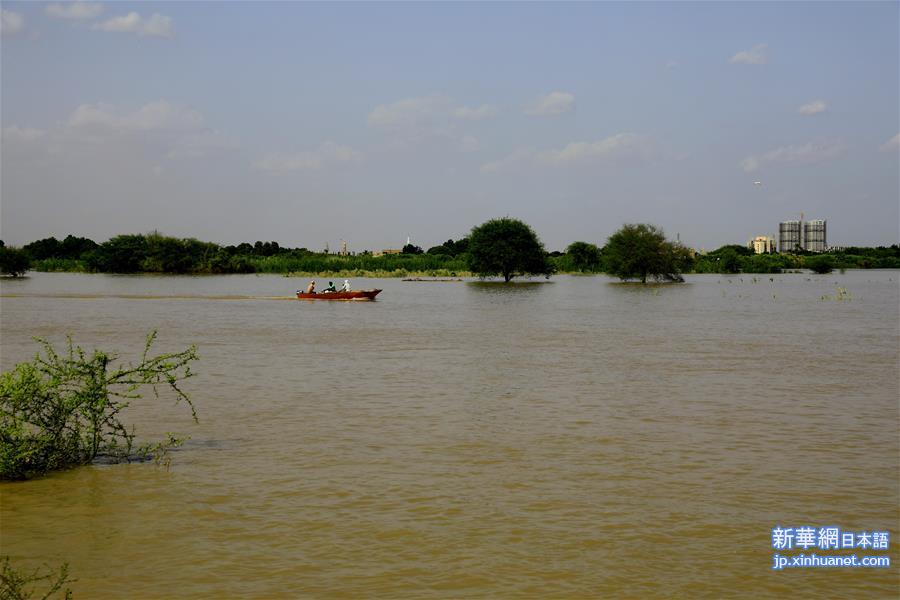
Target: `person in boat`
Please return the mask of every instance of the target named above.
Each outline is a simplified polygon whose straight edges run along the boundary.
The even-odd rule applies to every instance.
[[[315,294],[315,287],[316,283],[315,280],[311,280],[306,290],[307,295],[308,294]]]
[[[345,280],[340,291],[343,292],[349,292],[351,291],[351,287],[348,279],[345,279]]]
[[[332,281],[329,281],[329,286],[324,290],[322,291],[327,293],[330,292],[335,292],[337,291]]]

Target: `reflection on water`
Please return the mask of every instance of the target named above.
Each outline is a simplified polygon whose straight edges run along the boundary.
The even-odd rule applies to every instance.
[[[642,287],[615,284],[602,277],[555,277],[551,283],[504,285],[477,282],[422,285],[394,280],[354,281],[354,287],[384,288],[377,303],[269,302],[292,294],[298,280],[276,276],[134,277],[38,274],[25,281],[0,283],[3,369],[34,354],[33,334],[59,342],[71,331],[77,343],[137,354],[148,329],[158,328],[161,352],[197,343],[201,355],[191,387],[201,423],[163,402],[137,405],[128,417],[147,435],[175,431],[193,435],[167,471],[150,465],[97,466],[60,473],[38,481],[0,486],[1,551],[26,564],[70,562],[77,598],[237,597],[437,597],[782,596],[802,590],[804,596],[894,597],[898,570],[771,572],[770,530],[775,524],[824,525],[898,531],[898,273],[868,271],[824,276],[786,275],[762,279],[696,275],[687,285]],[[853,293],[851,301],[821,300],[841,286]]]

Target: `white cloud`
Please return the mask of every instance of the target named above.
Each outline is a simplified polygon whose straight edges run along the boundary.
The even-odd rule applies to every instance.
[[[738,52],[728,61],[733,64],[745,64],[760,65],[767,64],[768,60],[768,48],[767,44],[757,44],[750,49]]]
[[[270,154],[255,163],[257,169],[274,173],[296,171],[316,171],[331,165],[342,163],[356,162],[362,159],[362,154],[355,149],[345,146],[341,146],[331,141],[326,141],[315,150],[291,154]]]
[[[900,147],[900,133],[898,133],[879,147],[880,152],[884,152],[897,151]]]
[[[142,20],[141,16],[135,12],[131,12],[126,15],[111,18],[104,22],[95,24],[93,29],[111,32],[136,32],[139,30]]]
[[[25,25],[24,17],[18,13],[4,9],[0,9],[0,34],[9,35],[15,34],[23,30]]]
[[[458,147],[460,151],[467,152],[472,152],[476,151],[480,149],[480,144],[479,140],[475,137],[471,135],[464,135],[459,141]]]
[[[567,92],[555,91],[538,98],[523,109],[524,114],[532,116],[542,116],[563,114],[569,112],[574,109],[574,95]]]
[[[741,161],[740,164],[741,168],[746,172],[750,173],[758,170],[760,166],[760,159],[754,156],[749,156]]]
[[[75,2],[55,3],[47,5],[44,10],[44,13],[49,16],[55,18],[75,20],[81,20],[94,18],[98,16],[103,12],[104,8],[102,4],[98,2],[91,2],[73,1]]]
[[[399,100],[389,104],[377,106],[368,116],[368,124],[388,129],[401,129],[419,126],[438,117],[444,117],[452,111],[452,101],[445,96],[437,95],[416,97]]]
[[[2,129],[2,136],[4,140],[19,142],[31,142],[40,139],[46,135],[46,131],[33,128],[21,128],[15,125]]]
[[[158,100],[147,104],[132,112],[119,112],[114,106],[107,104],[81,104],[70,116],[66,125],[71,128],[79,128],[106,129],[118,132],[162,130],[175,131],[196,131],[204,128],[204,116],[194,109],[171,103],[165,100]]]
[[[136,139],[145,143],[159,144],[168,159],[198,158],[216,151],[236,148],[238,144],[208,127],[203,115],[197,110],[164,100],[158,100],[147,104],[133,111],[120,111],[114,105],[100,103],[81,105],[74,110],[65,123],[61,134],[67,142],[108,142],[118,139]]]
[[[494,173],[521,164],[542,167],[562,167],[581,164],[598,164],[606,161],[627,159],[650,160],[656,153],[656,145],[649,136],[633,133],[621,133],[593,142],[572,142],[559,149],[552,149],[540,152],[530,147],[519,148],[508,156],[497,161],[484,164],[480,169],[482,173]]]
[[[93,29],[109,32],[124,33],[134,33],[140,36],[167,37],[172,37],[174,33],[171,17],[166,16],[155,13],[149,17],[142,17],[138,12],[131,12],[126,15],[111,18],[103,22],[94,25]]]
[[[536,154],[535,148],[524,147],[517,149],[509,155],[499,160],[482,165],[480,169],[481,173],[495,173],[509,168],[518,164],[531,161]]]
[[[437,141],[449,144],[458,150],[468,152],[476,150],[478,146],[477,139],[465,131],[461,131],[462,123],[487,119],[498,112],[496,107],[488,104],[472,107],[461,105],[447,96],[434,94],[429,96],[413,97],[378,106],[368,114],[368,124],[385,132],[393,144],[401,147],[421,144],[428,141]]]
[[[79,105],[68,118],[67,122],[67,126],[73,128],[99,126],[114,129],[123,128],[122,116],[115,114],[115,106],[99,103],[101,104],[87,104]]]
[[[454,115],[460,119],[471,120],[482,120],[496,115],[498,111],[496,107],[486,104],[476,107],[462,106],[454,110]]]
[[[171,17],[165,16],[155,13],[150,18],[145,21],[143,28],[143,34],[146,35],[164,37],[171,37],[174,33],[172,26],[172,21]]]
[[[815,100],[799,107],[798,110],[799,113],[805,115],[813,115],[827,111],[827,104],[822,100]]]
[[[594,142],[573,142],[558,150],[549,150],[540,154],[536,158],[537,163],[553,166],[561,166],[578,163],[593,162],[616,158],[651,158],[654,149],[651,141],[647,136],[631,133],[622,133]]]
[[[842,144],[835,142],[819,143],[809,143],[799,146],[793,145],[781,147],[770,151],[760,156],[750,156],[741,161],[740,165],[745,172],[754,172],[767,163],[800,164],[811,164],[836,158],[842,155],[845,149]]]
[[[212,130],[208,130],[187,134],[178,138],[172,143],[172,147],[165,156],[170,159],[193,158],[200,158],[217,151],[234,149],[238,147],[237,143]]]

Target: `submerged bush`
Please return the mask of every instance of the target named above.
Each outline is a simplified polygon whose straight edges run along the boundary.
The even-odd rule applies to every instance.
[[[30,259],[27,253],[20,249],[7,247],[3,244],[0,248],[0,273],[9,275],[15,277],[22,275],[30,269]]]
[[[823,255],[817,255],[819,256],[806,257],[804,266],[817,274],[826,274],[832,272],[834,265],[834,261],[831,256]]]
[[[118,356],[97,350],[90,355],[68,340],[67,352],[60,356],[46,340],[37,339],[44,349],[33,361],[18,364],[13,370],[0,375],[0,479],[19,480],[38,476],[50,471],[86,464],[101,456],[113,461],[125,461],[134,458],[160,457],[167,449],[181,442],[170,435],[166,441],[134,447],[135,432],[120,421],[120,414],[132,400],[142,398],[141,390],[149,386],[155,398],[159,398],[159,386],[173,391],[177,402],[184,400],[196,422],[196,412],[188,395],[180,389],[179,382],[192,376],[189,363],[198,357],[194,346],[184,351],[150,357],[149,353],[156,336],[155,330],[148,335],[141,360],[137,365],[112,366]]]
[[[9,556],[0,559],[0,597],[4,600],[27,600],[33,598],[38,592],[40,600],[44,600],[54,597],[60,597],[68,600],[72,598],[72,591],[67,588],[63,589],[63,585],[74,582],[68,578],[68,564],[61,565],[58,573],[51,570],[45,574],[39,569],[29,573],[25,573],[15,570],[10,564]],[[35,589],[34,584],[49,586],[43,592],[39,592]]]

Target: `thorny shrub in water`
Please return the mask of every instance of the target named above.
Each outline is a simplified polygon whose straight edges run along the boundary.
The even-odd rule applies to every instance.
[[[134,447],[135,432],[120,421],[120,414],[132,400],[142,398],[141,390],[149,386],[158,400],[160,387],[172,389],[176,402],[185,401],[196,423],[197,417],[194,406],[187,394],[179,388],[179,382],[191,377],[190,363],[198,358],[194,345],[184,351],[150,357],[149,352],[157,334],[154,330],[147,337],[140,364],[114,366],[118,356],[95,350],[90,356],[68,338],[67,353],[59,355],[46,340],[37,339],[44,349],[33,361],[18,364],[13,370],[0,374],[0,479],[13,480],[27,479],[51,471],[90,463],[100,457],[115,462],[149,458],[164,459],[166,450],[180,444],[182,440],[169,435],[166,441]]]
[[[58,573],[51,571],[43,575],[39,569],[27,574],[17,571],[11,566],[9,557],[3,557],[0,561],[0,600],[28,600],[34,597],[37,592],[33,586],[36,583],[43,583],[50,586],[38,598],[46,600],[52,597],[59,597],[69,600],[73,597],[70,588],[63,589],[63,585],[74,582],[68,578],[68,564],[61,565]]]

